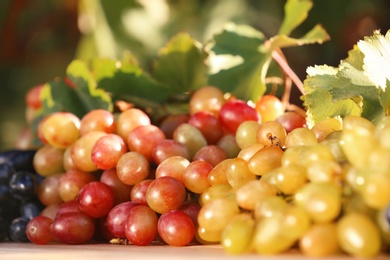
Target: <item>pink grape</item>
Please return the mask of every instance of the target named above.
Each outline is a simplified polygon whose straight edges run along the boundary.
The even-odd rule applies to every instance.
[[[195,227],[193,222],[189,215],[182,211],[178,210],[172,210],[166,212],[160,216],[157,227],[159,236],[163,239],[163,241],[170,245],[175,246],[184,246],[190,243],[193,239],[195,235]]]
[[[132,244],[140,246],[145,246],[151,243],[155,238],[157,234],[157,228],[158,218],[156,212],[149,207],[144,205],[139,205],[130,209],[128,216],[125,223],[125,233],[126,237]]]

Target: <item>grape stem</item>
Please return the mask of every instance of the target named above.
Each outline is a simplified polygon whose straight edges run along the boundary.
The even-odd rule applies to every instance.
[[[278,48],[271,52],[272,57],[279,65],[282,69],[285,74],[292,80],[302,94],[302,95],[306,94],[304,92],[303,83],[291,68],[284,57],[280,48]]]

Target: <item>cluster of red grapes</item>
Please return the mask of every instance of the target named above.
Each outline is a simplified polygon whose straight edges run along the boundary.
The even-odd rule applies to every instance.
[[[235,158],[246,141],[249,129],[239,130],[241,137],[236,138],[237,130],[242,122],[246,121],[258,124],[267,116],[271,120],[280,117],[287,127],[304,126],[305,118],[292,112],[289,120],[283,119],[286,115],[279,99],[274,96],[264,96],[262,100],[252,106],[245,102],[225,95],[216,87],[204,87],[196,92],[191,98],[189,105],[190,113],[183,115],[170,115],[157,125],[152,124],[148,114],[137,108],[131,108],[116,114],[104,110],[96,109],[91,111],[81,119],[68,112],[59,112],[51,114],[42,120],[38,127],[38,137],[44,145],[37,150],[33,161],[35,171],[44,178],[39,187],[38,198],[45,207],[40,216],[31,220],[26,229],[26,234],[31,241],[38,244],[48,243],[56,240],[68,244],[86,243],[99,238],[108,241],[125,241],[138,245],[146,245],[156,241],[164,242],[171,245],[181,246],[195,242],[205,243],[198,231],[198,214],[203,203],[199,197],[219,176],[208,175],[216,165],[230,158]],[[28,114],[40,107],[38,96],[41,86],[31,90],[27,95]]]

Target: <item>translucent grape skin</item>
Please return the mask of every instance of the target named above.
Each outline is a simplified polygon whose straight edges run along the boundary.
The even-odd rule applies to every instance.
[[[176,129],[173,134],[173,140],[183,144],[188,148],[190,159],[192,159],[198,150],[203,147],[207,145],[207,141],[199,129],[194,126],[187,123],[184,123],[179,126]]]
[[[166,159],[159,164],[156,169],[155,176],[157,178],[159,178],[163,176],[169,176],[174,178],[178,180],[182,183],[184,184],[184,172],[190,163],[190,161],[183,157],[179,156],[173,156]]]
[[[124,139],[122,140],[127,140],[128,137],[131,131],[138,126],[143,125],[150,125],[151,123],[149,116],[143,111],[141,109],[135,108],[130,108],[120,113],[117,120],[117,124],[116,133]]]
[[[200,111],[190,116],[188,123],[194,126],[200,130],[205,138],[206,138],[207,142],[209,145],[214,144],[216,144],[221,137],[222,137],[224,133],[219,121],[217,117],[211,113],[209,112],[204,111]]]
[[[166,212],[161,215],[158,221],[157,227],[159,236],[163,239],[163,241],[170,245],[175,246],[184,246],[190,243],[193,239],[195,235],[195,227],[193,222],[191,218],[187,214],[182,211],[178,210],[172,210]]]
[[[212,113],[214,116],[218,116],[220,110],[222,106],[225,102],[224,93],[218,88],[214,86],[204,86],[193,93],[190,99],[189,103],[190,115],[192,115],[198,112],[202,112],[204,111]]]
[[[108,134],[112,134],[115,133],[116,129],[116,123],[114,115],[109,111],[108,110],[100,109],[93,109],[87,113],[81,118],[80,123],[80,135],[84,135],[91,131],[99,131],[104,132]]]
[[[185,200],[186,196],[186,192],[185,187],[180,181],[172,177],[168,176],[164,176],[154,180],[150,184],[146,193],[146,199],[148,206],[158,213],[162,214],[168,211],[180,208],[183,204]]]
[[[255,108],[261,116],[261,118],[262,122],[271,121],[273,121],[280,116],[284,114],[285,108],[283,104],[280,99],[276,96],[271,94],[267,94],[262,96],[262,97],[258,99],[255,105]]]
[[[48,145],[44,145],[38,149],[34,156],[33,163],[35,171],[40,175],[45,177],[48,176],[63,172],[64,170],[63,162],[63,158],[65,150]]]
[[[46,216],[37,216],[29,221],[26,227],[26,234],[28,238],[32,243],[42,245],[48,244],[54,241],[55,241],[54,237],[51,231],[51,226],[54,220]]]
[[[171,157],[172,156],[180,156],[185,158],[189,160],[191,159],[189,150],[185,144],[184,144],[172,139],[165,139],[156,144],[152,152],[153,162],[158,165],[167,158]]]
[[[199,160],[195,160],[188,165],[183,174],[184,184],[186,188],[195,193],[200,194],[207,189],[210,185],[208,179],[209,172],[213,169],[213,166],[209,163],[205,161]]]
[[[46,206],[53,204],[58,204],[62,202],[64,202],[63,201],[60,196],[57,188],[60,177],[64,174],[57,174],[55,175],[49,176],[43,179],[38,186],[37,195],[41,203],[45,205]]]
[[[300,127],[306,127],[306,117],[305,117],[298,113],[294,111],[287,111],[281,115],[274,120],[279,123],[285,128],[286,132],[287,133],[291,132],[294,129]]]
[[[99,169],[105,170],[110,169],[116,167],[118,161],[120,157],[128,151],[128,147],[124,141],[119,135],[113,134],[107,134],[98,139],[94,144],[91,150],[91,159],[94,165]]]
[[[55,218],[51,227],[51,231],[55,239],[60,242],[67,244],[84,244],[90,241],[94,235],[95,227],[95,220],[81,212],[67,212],[59,215]]]
[[[157,228],[158,218],[156,212],[151,209],[145,205],[139,205],[130,209],[129,213],[126,219],[125,226],[125,234],[127,239],[133,244],[139,246],[145,246],[151,243],[155,238],[157,234]]]
[[[107,215],[114,205],[114,193],[111,188],[111,187],[104,183],[97,181],[91,182],[85,185],[80,191],[78,195],[78,202],[80,210],[85,214],[93,218],[99,218]]]
[[[147,205],[146,197],[146,193],[149,186],[153,179],[146,179],[144,180],[139,182],[132,187],[130,194],[130,200],[141,205]]]
[[[192,160],[194,161],[197,160],[201,160],[206,161],[212,165],[214,166],[218,164],[220,162],[228,158],[228,154],[226,153],[224,149],[217,145],[208,145],[199,149],[195,154]]]
[[[145,156],[137,152],[129,151],[121,156],[116,166],[117,174],[119,179],[124,183],[128,185],[134,185],[139,182],[147,178],[149,174],[150,169],[150,165],[148,161]]]
[[[131,193],[133,186],[125,184],[119,179],[117,175],[116,168],[114,168],[107,170],[103,171],[103,172],[100,177],[100,182],[104,183],[110,187],[114,193],[114,204],[116,205],[118,204],[129,200],[129,194]]]
[[[74,171],[69,171],[62,175],[59,179],[58,185],[57,188],[60,196],[62,200],[66,202],[67,201],[72,200],[76,198],[81,188],[88,183],[97,180],[97,176],[92,173],[79,171],[72,170]]]

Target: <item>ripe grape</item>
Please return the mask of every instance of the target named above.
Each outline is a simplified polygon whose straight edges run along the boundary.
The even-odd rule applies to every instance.
[[[193,158],[193,161],[197,160],[201,160],[206,161],[212,165],[213,166],[217,165],[220,162],[228,158],[228,156],[224,149],[223,150],[220,146],[214,145],[208,145],[199,149],[196,153]]]
[[[192,159],[198,150],[203,147],[207,145],[207,141],[201,132],[194,126],[187,123],[184,123],[179,126],[176,129],[173,134],[173,140],[174,140],[185,145],[188,149],[189,153],[189,157]]]
[[[41,245],[48,244],[54,241],[54,238],[52,233],[51,232],[51,226],[54,220],[50,218],[45,216],[37,216],[29,221],[26,227],[26,234],[28,238],[32,243]]]
[[[231,134],[225,134],[225,135],[221,137],[217,144],[217,146],[221,147],[226,153],[228,158],[233,158],[237,157],[238,153],[240,152],[240,148],[237,143],[235,135]]]
[[[273,186],[267,182],[259,180],[251,180],[237,189],[236,194],[236,201],[238,205],[242,208],[249,210],[254,210],[257,203],[261,202],[265,198],[272,196],[276,196],[277,189]]]
[[[158,126],[162,130],[168,140],[173,138],[173,133],[178,126],[183,123],[188,123],[190,116],[186,114],[178,114],[180,115],[171,114],[166,117],[160,122]]]
[[[155,175],[156,179],[164,176],[169,176],[174,178],[178,180],[182,183],[184,184],[184,172],[190,163],[190,161],[183,157],[179,156],[173,156],[166,159],[159,164],[156,169]]]
[[[60,177],[65,173],[60,173],[44,178],[42,181],[38,186],[37,195],[40,201],[43,205],[48,206],[52,204],[58,204],[62,202],[63,201],[61,198],[57,187],[59,182]]]
[[[100,179],[101,182],[104,183],[109,186],[114,193],[114,204],[116,205],[118,204],[129,200],[129,195],[132,190],[133,186],[123,183],[118,177],[117,173],[116,168],[111,168],[113,169],[106,170],[101,174]]]
[[[106,219],[107,225],[107,227],[109,231],[114,237],[119,238],[124,238],[126,237],[126,233],[125,228],[127,218],[131,209],[139,204],[135,202],[127,201],[128,202],[123,202],[113,207],[109,212]]]
[[[184,246],[190,243],[193,239],[195,235],[195,227],[193,222],[191,218],[187,214],[182,211],[178,210],[171,210],[164,213],[159,217],[157,227],[159,236],[163,239],[163,241],[170,245],[175,246]]]
[[[143,125],[150,125],[151,123],[149,116],[143,111],[141,109],[135,108],[130,108],[120,113],[120,114],[117,119],[117,124],[116,133],[124,139],[122,140],[127,140],[128,136],[129,136],[130,132],[138,126]]]
[[[62,200],[66,202],[67,201],[75,199],[83,186],[90,182],[98,180],[96,175],[92,173],[79,171],[76,171],[72,170],[74,171],[69,171],[62,175],[59,179],[58,186],[57,185],[58,192]]]
[[[185,187],[182,182],[181,182],[175,178],[168,176],[164,176],[159,178],[155,179],[150,183],[146,193],[146,199],[148,206],[158,213],[162,214],[169,211],[180,208],[183,204],[185,200],[186,196],[186,192]]]
[[[97,181],[91,182],[85,185],[80,191],[78,195],[78,200],[80,211],[93,218],[99,218],[105,216],[111,210],[114,205],[114,193],[111,188],[106,184],[102,182]]]
[[[249,145],[256,144],[258,143],[256,134],[260,126],[260,123],[256,121],[243,121],[245,122],[241,123],[237,129],[235,136],[236,141],[238,146],[242,149],[243,149]]]
[[[282,125],[285,128],[286,132],[286,133],[290,133],[293,129],[301,127],[306,127],[306,117],[305,117],[298,113],[294,111],[287,111],[275,119],[275,121]]]
[[[209,172],[213,169],[213,166],[209,163],[205,161],[200,160],[196,160],[194,161],[189,163],[189,164],[185,169],[183,174],[184,184],[186,188],[195,193],[200,194],[206,190],[210,185],[208,179]]]
[[[106,170],[113,168],[115,168],[120,157],[128,151],[128,147],[124,141],[119,135],[113,134],[107,134],[97,139],[93,146],[91,150],[91,160],[95,166],[99,169]]]
[[[126,237],[132,244],[140,246],[145,246],[151,243],[155,238],[157,234],[157,228],[158,218],[156,213],[146,205],[139,205],[130,209],[127,216],[125,224],[125,233]]]
[[[281,162],[284,152],[279,146],[265,146],[253,155],[249,161],[248,164],[249,169],[253,174],[261,176],[268,172],[281,166]]]
[[[29,107],[35,109],[35,110],[40,108],[42,104],[41,105],[40,95],[44,87],[43,83],[30,88],[25,95],[25,104]]]
[[[216,144],[221,137],[222,137],[224,133],[219,121],[217,117],[211,113],[205,111],[201,111],[191,115],[188,121],[189,124],[194,126],[198,129],[200,130],[200,131],[207,141],[208,145]]]
[[[150,170],[150,166],[148,161],[145,156],[137,152],[129,151],[121,156],[118,161],[116,168],[118,177],[122,182],[128,185],[134,185],[139,182],[147,178]]]
[[[19,171],[14,173],[10,179],[9,184],[9,193],[15,198],[19,200],[27,200],[34,197],[36,193],[38,186],[38,182],[36,177],[37,176],[32,173],[27,171]]]
[[[225,102],[224,93],[218,88],[214,86],[204,86],[193,93],[190,99],[189,104],[190,115],[193,115],[198,112],[211,112],[214,116],[218,116],[220,110],[222,106]]]
[[[29,221],[29,219],[24,217],[18,217],[13,220],[9,226],[9,234],[12,241],[22,243],[29,242],[29,240],[27,236],[25,231]]]
[[[254,108],[250,106],[242,100],[230,100],[223,104],[219,112],[219,119],[222,127],[235,136],[237,129],[241,123],[245,121],[252,120],[258,122],[261,120],[258,112]]]
[[[314,131],[313,133],[310,129],[303,127],[298,127],[300,128],[296,128],[289,133],[286,137],[285,142],[285,146],[288,148],[295,146],[302,145],[307,146],[314,145],[318,143],[317,137],[316,137]]]
[[[258,99],[255,105],[255,108],[261,116],[262,122],[271,121],[273,121],[280,116],[284,114],[285,109],[283,104],[280,99],[276,96],[275,95],[267,94]]]
[[[139,182],[132,187],[130,194],[130,200],[133,202],[143,205],[147,205],[146,197],[146,193],[149,186],[153,179],[146,179],[144,180]]]
[[[165,139],[156,144],[152,152],[153,161],[158,165],[159,164],[167,158],[171,157],[172,156],[180,156],[185,158],[189,160],[190,159],[190,152],[188,148],[183,144],[179,142],[172,139]]]
[[[114,115],[109,111],[102,109],[93,109],[87,113],[81,118],[80,125],[80,135],[84,135],[88,133],[88,132],[95,131],[104,132],[108,134],[112,134],[115,133],[116,129],[116,123]]]
[[[44,145],[38,149],[34,156],[33,163],[35,171],[40,175],[45,177],[59,173],[63,172],[64,170],[63,158],[65,150],[49,145]]]
[[[228,182],[232,188],[237,189],[249,182],[256,179],[256,175],[255,175],[250,171],[248,167],[248,163],[243,159],[239,158],[235,158],[230,160],[229,161],[229,165],[226,170],[226,177]]]
[[[266,146],[276,145],[282,147],[285,145],[286,135],[286,131],[282,125],[275,121],[267,121],[262,123],[261,123],[257,130],[256,134],[257,142]]]
[[[51,231],[55,239],[62,243],[69,244],[84,244],[91,240],[94,234],[95,228],[95,223],[94,219],[88,216],[81,212],[67,212],[59,215],[55,218],[51,227]]]

